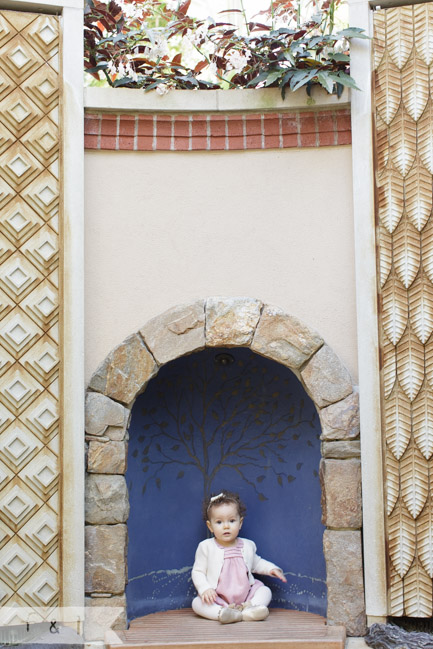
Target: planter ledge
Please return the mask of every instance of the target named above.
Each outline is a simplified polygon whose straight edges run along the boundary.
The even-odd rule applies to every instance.
[[[186,112],[232,112],[241,111],[245,113],[251,111],[258,112],[289,110],[303,110],[307,111],[350,107],[350,91],[346,88],[340,98],[335,95],[330,95],[323,89],[319,87],[313,88],[312,99],[308,97],[304,88],[294,92],[288,91],[283,101],[279,88],[226,90],[173,90],[162,96],[153,91],[147,93],[139,89],[102,87],[86,87],[84,91],[84,105],[87,110],[122,112]]]

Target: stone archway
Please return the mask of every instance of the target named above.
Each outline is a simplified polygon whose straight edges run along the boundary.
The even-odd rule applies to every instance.
[[[86,589],[88,605],[121,607],[125,609],[126,558],[129,505],[125,477],[128,421],[133,403],[162,365],[182,356],[210,347],[247,347],[258,354],[282,364],[294,372],[313,401],[319,413],[322,430],[322,457],[320,469],[323,521],[327,528],[324,534],[324,552],[327,570],[328,602],[328,623],[344,624],[349,635],[363,635],[365,627],[361,534],[361,469],[359,455],[359,424],[358,397],[347,371],[338,358],[317,333],[292,316],[275,307],[251,298],[230,298],[214,297],[175,307],[151,320],[112,351],[90,379],[86,401],[86,440],[88,444],[86,494]],[[119,628],[126,623],[124,618],[118,620]]]

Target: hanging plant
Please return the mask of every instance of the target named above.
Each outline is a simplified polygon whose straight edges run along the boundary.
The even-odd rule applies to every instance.
[[[350,73],[349,43],[351,38],[367,38],[362,29],[356,28],[335,29],[335,12],[341,0],[322,0],[315,3],[315,12],[306,19],[302,19],[300,2],[273,0],[269,8],[256,16],[259,20],[247,20],[244,7],[220,12],[220,20],[194,18],[188,15],[191,0],[185,2],[149,0],[141,2],[126,0],[120,5],[113,0],[107,3],[94,0],[86,0],[84,33],[85,69],[96,81],[104,80],[109,86],[154,89],[161,95],[173,88],[188,89],[249,88],[279,87],[284,98],[287,88],[294,91],[305,86],[309,95],[313,85],[320,85],[330,93],[336,92],[340,96],[344,87],[358,88]],[[240,14],[244,22],[243,31],[227,21],[233,13]]]

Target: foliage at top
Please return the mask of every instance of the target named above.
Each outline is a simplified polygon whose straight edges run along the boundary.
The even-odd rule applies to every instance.
[[[361,28],[348,28],[336,31],[335,12],[342,0],[315,0],[314,13],[304,20],[301,16],[301,0],[273,0],[267,10],[261,12],[252,20],[248,20],[241,1],[242,9],[233,9],[220,12],[218,21],[210,17],[204,20],[188,16],[191,0],[121,0],[121,5],[114,1],[86,0],[84,34],[85,70],[97,80],[105,80],[110,86],[151,89],[163,94],[172,88],[189,89],[246,88],[279,87],[284,98],[286,89],[295,90],[305,86],[309,95],[313,85],[318,84],[331,93],[336,92],[340,97],[344,86],[356,88],[355,82],[350,75],[349,42],[352,37],[366,38]],[[242,31],[228,21],[233,13],[240,14],[245,22]]]

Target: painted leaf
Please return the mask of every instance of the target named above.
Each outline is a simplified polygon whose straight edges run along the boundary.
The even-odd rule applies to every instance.
[[[400,475],[399,468],[400,464],[388,450],[386,454],[385,464],[386,472],[386,499],[387,515],[390,516],[398,500],[400,487]]]
[[[422,385],[424,378],[424,347],[419,341],[410,327],[408,327],[402,337],[397,347],[397,374],[400,385],[406,395],[411,402],[415,399]]]
[[[414,52],[407,64],[402,71],[402,98],[407,111],[412,118],[416,121],[420,118],[426,106],[429,96],[429,69],[422,59],[418,58]]]
[[[419,560],[424,569],[431,579],[433,576],[433,509],[431,500],[429,499],[428,503],[424,510],[417,521],[416,525],[417,541],[417,552]]]
[[[394,345],[398,343],[406,328],[408,319],[408,312],[407,293],[400,281],[393,275],[391,275],[385,285],[382,292],[382,318],[383,328],[389,341]]]
[[[416,122],[412,118],[405,109],[402,104],[395,117],[390,124],[389,131],[390,155],[392,162],[402,176],[405,177],[410,170],[414,162],[416,154],[417,136]]]
[[[427,66],[433,61],[433,6],[429,3],[422,3],[413,6],[415,47],[419,56]]]
[[[433,220],[430,219],[421,234],[422,267],[425,274],[433,285]]]
[[[430,173],[420,164],[415,164],[412,169],[404,180],[405,196],[405,206],[408,218],[413,225],[421,232],[428,220],[432,210],[432,178]]]
[[[425,375],[430,389],[433,389],[433,340],[429,340],[429,341],[425,346]]]
[[[412,405],[412,426],[415,443],[425,459],[428,460],[432,457],[433,451],[433,395],[428,386],[424,383],[423,387]]]
[[[415,521],[408,513],[402,501],[399,501],[388,521],[388,531],[389,555],[397,574],[403,578],[408,571],[413,561],[415,554]]]
[[[413,47],[413,28],[412,7],[401,7],[397,8],[389,9],[386,13],[387,50],[397,67],[401,70],[408,60]]]
[[[404,612],[404,605],[403,582],[402,578],[398,574],[390,562],[389,569],[389,588],[388,592],[389,610],[389,615],[396,616],[402,616]]]
[[[411,445],[407,450],[400,462],[400,484],[402,497],[407,509],[412,517],[416,519],[423,509],[427,499],[428,493],[428,463],[415,445]]]
[[[387,170],[382,175],[377,178],[378,210],[379,219],[390,233],[395,230],[402,216],[404,205],[404,188],[402,176],[396,172]]]
[[[381,117],[377,110],[376,112],[375,125],[375,133],[376,141],[375,148],[377,159],[377,168],[380,174],[384,169],[387,166],[389,157],[389,129],[387,125]]]
[[[385,430],[386,442],[394,457],[398,460],[402,457],[409,443],[411,434],[411,413],[409,401],[397,384],[392,395],[386,400],[384,405],[385,415]]]
[[[373,65],[374,69],[377,69],[385,53],[386,42],[385,11],[375,11],[373,15],[374,30],[373,47]]]
[[[425,344],[433,331],[433,287],[428,278],[421,273],[410,288],[409,293],[409,306],[411,326],[421,343]]]
[[[433,173],[433,101],[430,99],[427,104],[425,109],[417,124],[417,141],[419,156],[424,167],[431,173]]]
[[[410,287],[418,272],[420,263],[420,247],[421,249],[420,235],[413,225],[403,218],[393,236],[393,260],[396,273],[405,288]]]
[[[375,82],[375,101],[377,110],[385,123],[389,125],[394,117],[401,103],[401,76],[399,70],[386,53],[374,76]]]
[[[430,617],[432,614],[432,606],[433,586],[432,581],[418,561],[415,561],[404,579],[404,605],[405,615],[412,617]]]
[[[386,340],[382,348],[382,364],[383,388],[385,400],[389,397],[394,387],[396,379],[396,349],[394,345]]]
[[[391,236],[384,226],[379,222],[378,242],[379,244],[379,273],[380,287],[382,288],[388,279],[392,265],[392,240]]]

